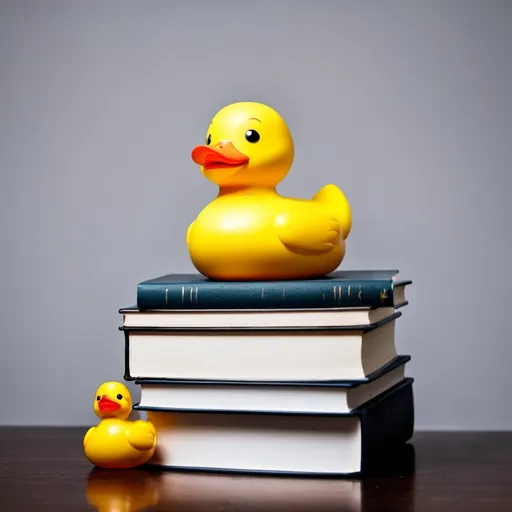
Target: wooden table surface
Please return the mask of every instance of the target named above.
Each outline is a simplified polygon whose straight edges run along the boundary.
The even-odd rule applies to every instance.
[[[392,461],[391,467],[363,480],[250,476],[160,472],[145,469],[125,470],[95,470],[83,456],[82,439],[85,429],[74,428],[0,428],[0,511],[58,511],[93,510],[123,512],[139,510],[194,511],[277,511],[394,511],[477,512],[512,511],[512,433],[416,433],[407,449]]]

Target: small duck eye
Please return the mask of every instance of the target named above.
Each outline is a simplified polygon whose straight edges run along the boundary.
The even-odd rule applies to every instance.
[[[97,401],[100,401],[101,397],[98,395],[96,398]]]
[[[258,132],[254,130],[247,130],[245,134],[245,137],[247,141],[251,143],[255,143],[259,141],[260,140],[260,136]]]
[[[122,394],[117,394],[117,398],[118,400],[122,400],[123,397]]]
[[[211,144],[211,134],[209,134],[206,141],[206,144],[209,145]]]

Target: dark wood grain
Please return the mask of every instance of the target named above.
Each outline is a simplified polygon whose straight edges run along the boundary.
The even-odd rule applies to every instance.
[[[307,511],[405,511],[510,512],[512,508],[512,433],[416,433],[409,447],[384,468],[376,468],[374,475],[363,480],[246,476],[160,472],[143,469],[118,471],[94,469],[85,459],[82,450],[82,438],[85,428],[0,428],[0,511],[57,511],[92,510],[124,512],[139,510],[194,511],[300,512]]]

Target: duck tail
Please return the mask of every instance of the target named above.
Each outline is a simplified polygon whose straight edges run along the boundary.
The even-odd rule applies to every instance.
[[[351,209],[348,201],[341,189],[332,184],[328,184],[320,189],[313,197],[312,200],[323,204],[339,223],[342,231],[342,238],[346,239],[351,231],[352,221]]]

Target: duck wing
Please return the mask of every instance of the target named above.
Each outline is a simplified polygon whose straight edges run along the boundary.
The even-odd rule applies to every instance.
[[[321,188],[315,195],[312,200],[321,204],[332,215],[333,215],[340,224],[341,228],[341,238],[346,239],[351,231],[352,221],[352,214],[350,205],[343,191],[332,183]]]
[[[340,224],[334,215],[330,214],[320,203],[305,201],[297,201],[292,203],[276,217],[274,228],[279,239],[290,251],[301,254],[323,254],[329,252],[340,239]]]
[[[156,432],[152,423],[142,420],[138,420],[129,425],[126,431],[127,440],[135,449],[143,451],[153,448],[156,442]]]

